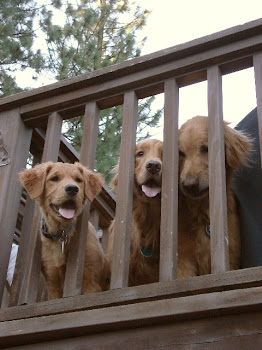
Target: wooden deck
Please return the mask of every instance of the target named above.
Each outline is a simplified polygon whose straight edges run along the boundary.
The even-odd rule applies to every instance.
[[[20,241],[16,269],[9,299],[9,306],[3,305],[0,311],[0,348],[43,349],[163,349],[260,349],[262,345],[262,267],[227,272],[225,240],[219,229],[227,219],[224,214],[216,215],[216,209],[226,196],[221,166],[217,162],[209,163],[210,170],[219,174],[210,186],[212,237],[211,241],[212,275],[176,280],[176,259],[177,233],[173,229],[177,224],[177,197],[173,190],[178,159],[177,129],[178,125],[179,89],[184,86],[206,80],[208,84],[208,109],[210,129],[209,139],[216,143],[216,147],[210,148],[210,159],[218,159],[223,145],[221,139],[223,114],[222,109],[222,75],[252,67],[255,75],[259,129],[262,130],[262,19],[255,21],[158,52],[37,89],[0,99],[0,132],[11,163],[0,167],[0,267],[0,305],[5,290],[7,269],[12,243],[15,236]],[[26,199],[17,180],[17,173],[25,166],[30,150],[34,162],[57,161],[73,162],[78,159],[90,168],[94,167],[100,110],[123,104],[122,139],[120,153],[120,177],[117,202],[106,185],[91,207],[90,217],[106,234],[108,225],[116,213],[116,239],[121,249],[113,258],[111,290],[84,296],[80,295],[82,265],[76,263],[76,255],[82,262],[84,254],[81,237],[85,233],[83,228],[69,258],[65,283],[64,298],[53,301],[44,301],[44,291],[40,276],[40,241],[36,233],[40,218],[39,208],[30,199]],[[160,268],[160,279],[158,283],[135,287],[127,287],[130,232],[128,224],[131,219],[132,196],[129,191],[133,184],[133,155],[137,122],[137,108],[139,99],[161,93],[165,93],[164,126],[164,152],[163,167],[170,170],[163,173],[162,206],[167,209],[162,212]],[[80,155],[71,147],[61,134],[62,120],[83,115],[85,120]],[[173,159],[175,163],[168,164],[166,159]],[[215,250],[224,253],[214,255]]]

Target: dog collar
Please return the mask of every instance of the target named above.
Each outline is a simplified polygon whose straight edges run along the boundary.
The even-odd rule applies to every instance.
[[[152,257],[153,253],[153,249],[152,246],[147,247],[147,248],[143,246],[140,248],[140,252],[143,256],[149,258],[147,257]]]
[[[211,234],[210,230],[210,226],[208,226],[210,225],[206,226],[206,230],[205,231],[206,233],[209,237],[209,239]]]
[[[64,253],[64,244],[68,243],[67,242],[67,237],[70,232],[74,226],[74,223],[73,223],[65,230],[63,230],[61,234],[51,234],[47,232],[46,224],[44,220],[44,218],[42,218],[42,222],[41,231],[43,235],[47,238],[52,239],[55,241],[60,241],[62,245],[62,253]]]

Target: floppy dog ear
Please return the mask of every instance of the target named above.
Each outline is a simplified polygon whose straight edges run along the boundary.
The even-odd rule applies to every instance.
[[[31,169],[26,169],[22,171],[18,174],[20,182],[27,192],[32,199],[36,199],[38,197],[43,193],[46,176],[48,170],[52,167],[53,163],[51,162],[48,162],[37,165]]]
[[[83,174],[84,178],[85,186],[85,195],[89,200],[91,203],[95,197],[99,194],[102,189],[102,188],[104,181],[103,176],[99,173],[95,173],[83,166],[79,163],[75,163]]]
[[[225,123],[224,131],[225,143],[225,147],[226,161],[229,166],[234,169],[242,165],[246,165],[248,161],[248,157],[250,152],[251,152],[252,146],[251,140],[245,135],[239,131],[231,128]]]

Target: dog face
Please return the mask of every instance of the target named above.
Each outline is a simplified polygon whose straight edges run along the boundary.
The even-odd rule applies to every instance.
[[[86,199],[92,201],[97,194],[101,191],[103,182],[102,178],[100,174],[95,174],[83,166],[79,163],[72,164],[66,163],[56,163],[49,162],[40,164],[29,170],[25,170],[19,173],[19,180],[28,193],[31,198],[38,200],[45,214],[52,217],[56,220],[61,222],[71,220],[77,217],[82,212]]]
[[[152,200],[155,198],[160,198],[161,189],[162,173],[162,159],[163,145],[162,141],[154,139],[148,139],[137,143],[135,152],[134,157],[135,161],[134,178],[134,194],[145,201]],[[112,180],[110,185],[116,189],[118,182],[118,164],[114,170],[116,174]]]
[[[162,159],[163,145],[161,141],[154,139],[150,139],[139,142],[136,147],[135,156],[134,185],[136,194],[146,200],[154,198],[160,198],[161,189],[162,173]]]
[[[187,196],[194,198],[202,198],[208,195],[209,186],[208,173],[208,118],[206,117],[197,116],[189,120],[184,124],[181,127],[179,131],[179,156],[180,172],[179,184],[181,191]],[[226,122],[224,122],[224,130],[225,150],[226,166],[227,170],[232,170],[242,165],[247,161],[248,155],[251,149],[251,144],[249,138],[228,126]]]

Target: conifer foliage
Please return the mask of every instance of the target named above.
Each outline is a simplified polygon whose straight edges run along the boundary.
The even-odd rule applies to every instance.
[[[0,98],[23,90],[17,86],[14,73],[19,70],[20,71],[28,67],[31,67],[39,71],[41,64],[41,59],[40,50],[33,52],[32,48],[34,40],[34,36],[33,21],[37,13],[37,5],[35,1],[31,0],[10,0],[6,1],[0,1],[0,72]]]
[[[138,6],[134,0],[29,0],[9,0],[8,2],[0,0],[0,39],[5,51],[0,53],[0,64],[3,68],[6,82],[11,79],[4,90],[2,86],[2,96],[18,91],[15,81],[8,73],[13,64],[19,63],[22,69],[29,66],[35,69],[36,74],[53,76],[56,80],[60,80],[86,73],[133,58],[140,56],[142,48],[146,38],[139,38],[140,30],[146,25],[146,21],[149,11]],[[110,171],[116,164],[118,158],[121,138],[122,106],[100,111],[99,133],[97,143],[96,170],[104,174],[108,182],[110,177]],[[137,134],[137,139],[150,136],[150,127],[157,126],[162,111],[151,112],[151,105],[155,98],[147,98],[139,102],[139,120]],[[67,120],[63,129],[65,135],[76,149],[80,149],[83,122],[83,118],[80,116],[73,119]],[[38,34],[40,29],[42,38],[40,49],[33,53],[32,48],[33,41],[39,42]],[[34,32],[34,28],[38,28],[38,32]],[[0,84],[3,78],[0,74]]]

